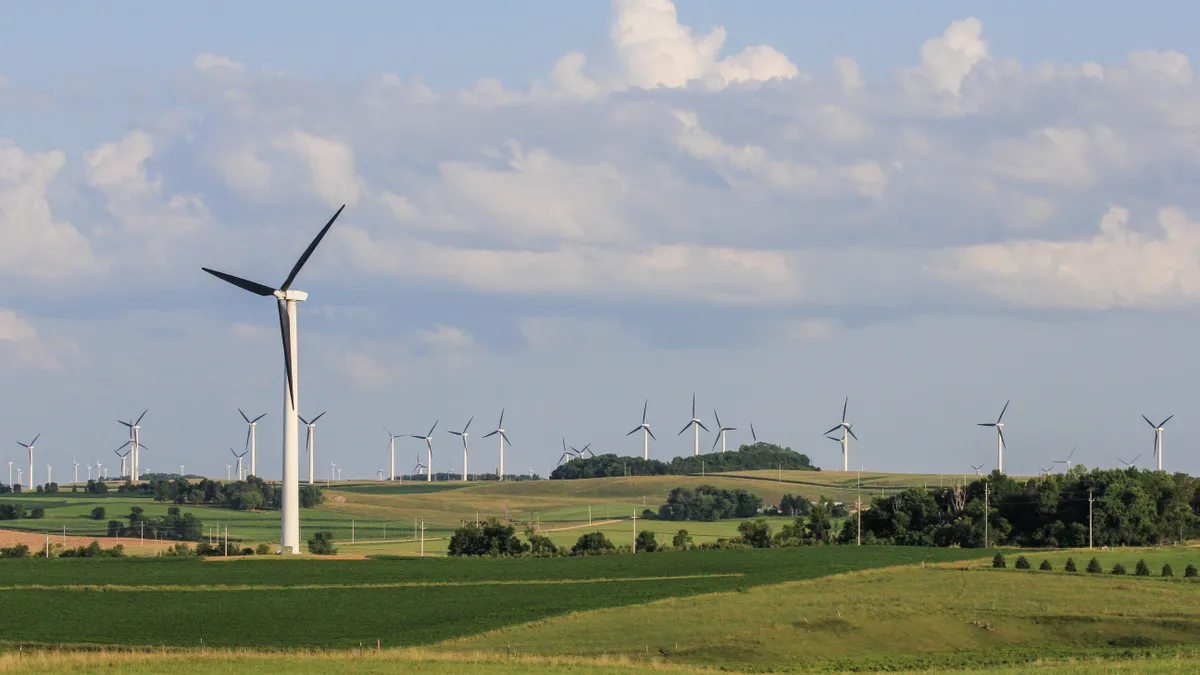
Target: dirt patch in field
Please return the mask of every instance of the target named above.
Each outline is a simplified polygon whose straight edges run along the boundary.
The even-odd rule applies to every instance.
[[[303,558],[317,560],[367,560],[368,558],[364,555],[303,555]],[[268,555],[258,556],[213,556],[203,558],[207,561],[217,561],[247,559],[265,559],[278,557],[273,553]]]
[[[139,545],[139,539],[126,537],[119,540],[117,538],[68,536],[64,538],[61,534],[49,534],[50,544],[64,545],[71,548],[90,545],[93,541],[97,541],[103,548],[109,548],[119,543],[123,544],[129,553],[152,553],[156,550],[169,548],[174,542],[168,543],[148,541],[143,545]],[[6,530],[0,529],[0,547],[10,547],[20,544],[24,544],[34,551],[42,550],[45,545],[47,533]]]

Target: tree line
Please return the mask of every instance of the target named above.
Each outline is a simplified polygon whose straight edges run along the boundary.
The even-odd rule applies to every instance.
[[[238,510],[279,509],[281,501],[281,488],[277,485],[268,484],[257,476],[249,476],[245,480],[225,483],[204,478],[194,483],[183,477],[155,479],[148,482],[147,489],[156,501],[180,504],[201,504],[227,507]],[[304,484],[300,486],[299,500],[301,508],[312,508],[324,502],[323,490],[317,485]]]
[[[668,462],[638,457],[624,457],[613,454],[604,454],[593,457],[575,458],[557,467],[551,474],[551,479],[574,479],[630,476],[685,475],[707,473],[772,469],[797,470],[817,470],[807,455],[771,443],[757,442],[749,445],[742,445],[736,451],[675,458]]]

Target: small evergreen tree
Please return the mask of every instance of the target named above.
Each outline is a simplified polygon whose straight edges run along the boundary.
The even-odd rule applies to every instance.
[[[999,553],[994,556],[992,563],[992,568],[1006,568],[1006,561],[1003,555]]]
[[[1015,566],[1016,569],[1030,569],[1030,565],[1026,558],[1021,554],[1016,561]]]
[[[1127,573],[1126,568],[1120,563],[1116,563],[1111,570],[1111,574],[1116,575],[1126,575]]]
[[[1097,558],[1093,557],[1089,562],[1086,569],[1088,573],[1099,574],[1103,571],[1101,566]]]
[[[1150,570],[1144,559],[1140,559],[1136,564],[1135,573],[1136,576],[1150,576]]]
[[[1200,572],[1193,564],[1189,564],[1185,569],[1185,577],[1190,578],[1194,578],[1200,576]]]
[[[1173,577],[1173,570],[1169,563],[1164,563],[1161,574],[1162,577]]]
[[[306,541],[309,553],[316,555],[335,555],[337,551],[332,533],[327,531],[319,531]]]
[[[1073,557],[1069,557],[1065,563],[1064,567],[1065,571],[1073,573],[1077,571],[1077,567]]]
[[[1044,559],[1039,566],[1039,570],[1046,571],[1050,571],[1053,569],[1051,564],[1048,559]]]

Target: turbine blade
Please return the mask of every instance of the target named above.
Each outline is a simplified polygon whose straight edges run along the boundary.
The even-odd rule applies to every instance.
[[[248,428],[244,447],[247,449],[249,448],[250,440],[251,436],[251,432],[250,428]]]
[[[844,404],[842,418],[842,422],[845,422],[847,413],[848,405],[848,395],[845,399]]]
[[[119,424],[126,426],[131,429],[134,426],[133,423],[120,420],[117,420]]]
[[[463,434],[465,434],[469,428],[470,425],[473,421],[473,416],[472,416],[464,427],[463,432]]]
[[[287,302],[281,298],[278,302],[278,308],[285,363],[285,371],[288,388],[288,392],[294,409],[296,401],[293,379],[290,338],[290,324],[287,312]]]
[[[751,422],[750,427],[750,428],[754,442],[757,443],[757,439],[755,429],[752,423]]]
[[[978,423],[977,426],[986,427],[994,427],[997,425],[994,423]]]
[[[836,426],[825,432],[823,433],[827,435],[834,432],[842,428],[840,424]]]
[[[134,423],[134,426],[138,426],[144,417],[148,412],[148,408],[143,410],[143,412],[137,419]]]
[[[851,426],[847,426],[846,429],[847,431],[850,435],[852,437],[857,441],[859,440],[857,436],[854,433]]]
[[[462,432],[452,430],[448,430],[448,433],[450,433],[454,435],[462,436]]]
[[[715,435],[713,444],[711,449],[710,452],[715,449],[716,446],[720,440],[720,434],[716,434],[718,435]]]
[[[435,423],[431,428],[429,432],[426,436],[426,438],[432,437],[433,433],[436,428],[438,421],[435,421]]]
[[[309,423],[304,417],[297,415],[298,419],[305,425],[309,425]],[[248,437],[249,435],[249,430],[248,432]]]
[[[688,423],[677,435],[681,435],[691,427],[694,422],[694,420]]]
[[[709,432],[709,430],[702,422],[698,421],[697,420],[696,424],[707,432]]]
[[[649,435],[650,437],[656,441],[657,441],[657,439],[654,435],[652,431],[647,427],[646,426],[646,431]]]
[[[1174,416],[1174,413],[1167,418],[1163,420],[1164,421],[1157,426],[1161,427],[1166,425],[1165,424],[1171,420]]]
[[[512,445],[506,434],[506,432],[502,432],[501,434],[502,442],[507,443],[511,447]]]
[[[313,240],[294,266],[284,283],[280,288],[283,292],[288,290],[298,274],[337,218],[346,206],[342,205]]]
[[[645,427],[639,426],[638,426],[626,434],[628,436],[633,434],[643,429]]]
[[[251,421],[245,413],[239,408],[238,409],[239,414],[243,417],[243,418],[246,423],[250,423]]]
[[[327,411],[323,411],[311,421],[314,425],[319,419],[325,415]],[[261,419],[265,414],[257,418],[256,419]]]
[[[1001,447],[1007,448],[1006,440],[1004,437],[1003,431],[1001,427],[996,426],[1000,440]]]
[[[1006,401],[1006,403],[1002,409],[1002,411],[999,416],[997,420],[997,425],[1001,421],[1011,401]]]
[[[488,438],[499,433],[499,429],[491,432],[484,435],[483,438]]]
[[[648,405],[648,399],[646,399],[644,403],[643,413],[642,418],[642,423],[645,424],[647,415]]]
[[[256,423],[262,419],[267,415],[267,413],[263,413],[252,420],[249,422]],[[319,419],[319,415],[317,419]],[[324,414],[323,412],[322,415]],[[315,418],[314,421],[315,423]]]
[[[261,296],[271,296],[275,293],[275,289],[265,285],[228,274],[205,267],[201,269],[216,277],[243,289]]]
[[[696,400],[696,396],[694,392],[693,394],[692,405],[692,417],[694,418],[696,417],[695,410]]]
[[[505,413],[505,408],[502,408],[502,410],[498,426],[498,429],[503,428],[503,421]]]
[[[1143,413],[1142,418],[1145,420],[1147,424],[1153,428],[1155,428],[1155,426]]]

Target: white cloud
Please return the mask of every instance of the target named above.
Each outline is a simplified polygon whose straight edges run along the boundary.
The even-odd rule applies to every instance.
[[[988,45],[982,38],[982,22],[973,16],[962,20],[953,21],[939,37],[928,40],[920,47],[921,61],[919,66],[905,70],[902,74],[906,84],[916,90],[929,90],[953,97],[958,97],[965,79],[979,63],[989,57]]]
[[[223,70],[227,70],[239,73],[244,72],[244,67],[241,63],[234,61],[228,57],[207,52],[196,55],[193,63],[195,68],[200,71]]]
[[[358,203],[362,182],[356,170],[354,149],[345,142],[319,136],[298,130],[277,140],[279,146],[290,150],[306,162],[311,176],[313,192],[328,205],[334,208],[343,204],[353,206]]]
[[[53,355],[32,324],[12,310],[0,308],[0,370],[6,370],[17,367],[30,367],[40,370],[59,370],[61,365],[58,359]]]
[[[417,341],[440,349],[458,350],[471,348],[474,344],[474,340],[471,335],[461,328],[436,323],[432,328],[418,332],[415,337]]]

